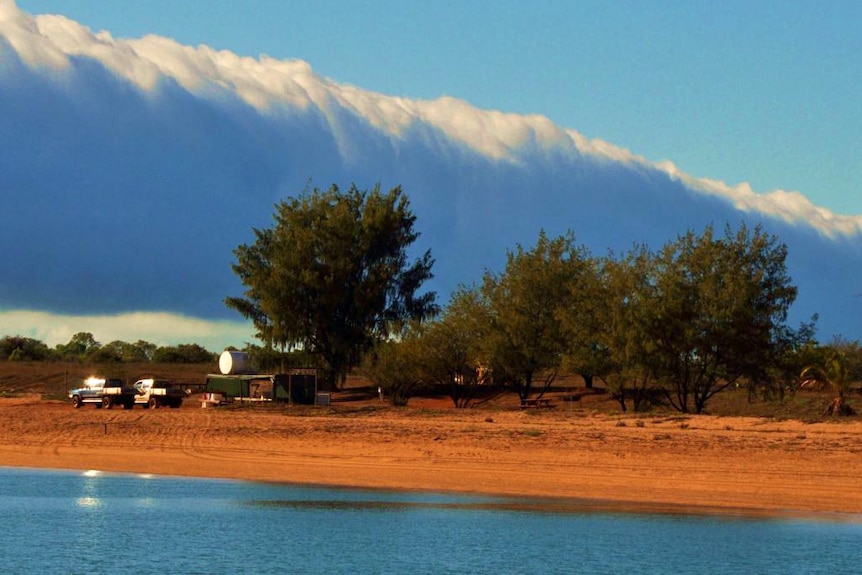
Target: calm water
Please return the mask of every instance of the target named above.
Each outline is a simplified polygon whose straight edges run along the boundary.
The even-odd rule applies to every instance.
[[[445,495],[309,488],[241,482],[79,472],[52,472],[0,468],[0,573],[88,574],[105,573],[371,573],[388,574],[417,573],[531,573],[714,573],[837,574],[862,572],[862,524],[853,521],[769,520],[671,515],[642,515],[525,505],[525,501]]]

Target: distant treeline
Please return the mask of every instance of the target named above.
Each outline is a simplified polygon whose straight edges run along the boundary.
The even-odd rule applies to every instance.
[[[161,346],[142,340],[133,343],[117,340],[103,345],[95,339],[92,333],[80,332],[72,336],[67,344],[58,344],[53,349],[40,340],[22,336],[5,336],[0,339],[0,361],[78,361],[94,363],[123,363],[140,362],[163,363],[204,363],[216,361],[218,355],[195,343],[181,344],[173,346]]]

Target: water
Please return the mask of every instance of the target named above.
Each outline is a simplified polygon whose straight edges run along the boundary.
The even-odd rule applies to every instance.
[[[708,516],[634,514],[590,511],[588,507],[534,505],[528,501],[495,498],[300,487],[243,482],[81,472],[56,472],[0,468],[0,573],[81,574],[114,573],[242,573],[507,574],[591,573],[834,574],[862,572],[862,524],[857,521],[782,519],[766,520]]]

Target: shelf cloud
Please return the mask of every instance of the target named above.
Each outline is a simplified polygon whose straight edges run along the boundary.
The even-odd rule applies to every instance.
[[[687,175],[670,161],[652,162],[612,143],[590,139],[538,115],[526,116],[479,109],[453,96],[423,101],[387,96],[320,77],[306,61],[245,57],[203,46],[189,47],[159,36],[123,40],[57,15],[30,16],[9,0],[0,0],[0,185],[4,205],[0,215],[0,333],[13,331],[23,309],[35,325],[38,317],[127,317],[120,314],[168,314],[177,321],[206,321],[236,339],[236,317],[222,305],[223,298],[243,291],[230,268],[235,246],[253,240],[252,228],[270,225],[273,204],[310,186],[403,186],[417,215],[421,249],[430,248],[436,259],[434,286],[444,302],[453,287],[478,280],[485,269],[498,269],[515,244],[532,245],[541,228],[554,235],[569,229],[596,254],[645,242],[655,248],[690,228],[759,223],[788,244],[790,270],[801,293],[793,315],[802,321],[819,312],[820,335],[860,338],[861,287],[856,275],[862,267],[862,215],[840,215],[813,204],[800,192],[778,190],[759,194],[746,183],[732,184]]]

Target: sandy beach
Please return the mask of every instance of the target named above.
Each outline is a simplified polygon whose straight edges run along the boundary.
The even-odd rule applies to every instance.
[[[550,505],[576,504],[637,510],[746,514],[862,514],[862,425],[858,422],[807,423],[757,418],[671,415],[617,416],[565,410],[472,410],[370,407],[334,408],[260,407],[201,409],[200,403],[189,399],[181,409],[133,410],[74,409],[69,403],[32,398],[0,399],[0,466],[146,473],[386,489],[438,491],[547,498]]]

